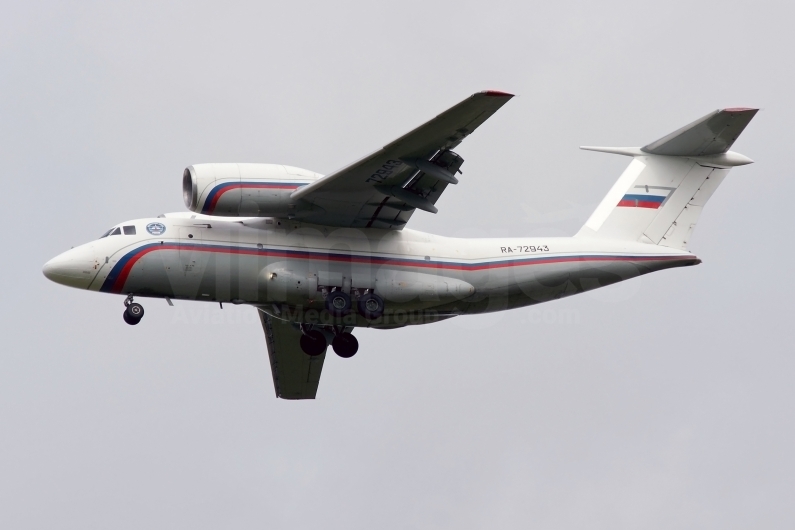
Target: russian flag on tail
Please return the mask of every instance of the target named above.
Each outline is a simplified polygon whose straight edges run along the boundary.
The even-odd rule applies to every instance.
[[[659,209],[667,199],[673,188],[669,188],[646,186],[637,186],[628,193],[624,195],[617,205],[619,207],[633,207],[653,209]]]

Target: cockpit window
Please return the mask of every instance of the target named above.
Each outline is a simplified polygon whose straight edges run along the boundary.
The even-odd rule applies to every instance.
[[[136,228],[133,224],[121,227],[115,227],[110,229],[103,234],[100,238],[104,238],[108,236],[118,235],[122,234],[122,229],[124,235],[136,235]]]

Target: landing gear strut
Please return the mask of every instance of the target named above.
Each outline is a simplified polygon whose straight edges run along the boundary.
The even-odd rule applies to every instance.
[[[133,295],[131,294],[124,300],[125,310],[122,316],[125,322],[130,325],[137,325],[143,317],[144,313],[144,309],[143,306],[137,303],[133,302]]]

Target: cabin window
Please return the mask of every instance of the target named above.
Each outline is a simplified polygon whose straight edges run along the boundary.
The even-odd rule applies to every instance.
[[[121,229],[118,227],[117,227],[111,231],[110,236],[119,235],[121,234]]]
[[[135,226],[131,225],[129,226],[124,226],[123,229],[124,235],[136,235],[136,230]]]

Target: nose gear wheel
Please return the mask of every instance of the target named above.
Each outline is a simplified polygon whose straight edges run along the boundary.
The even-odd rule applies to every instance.
[[[123,313],[123,320],[130,325],[137,325],[144,316],[144,310],[143,305],[133,302],[133,296],[129,295],[124,301],[125,309]]]

